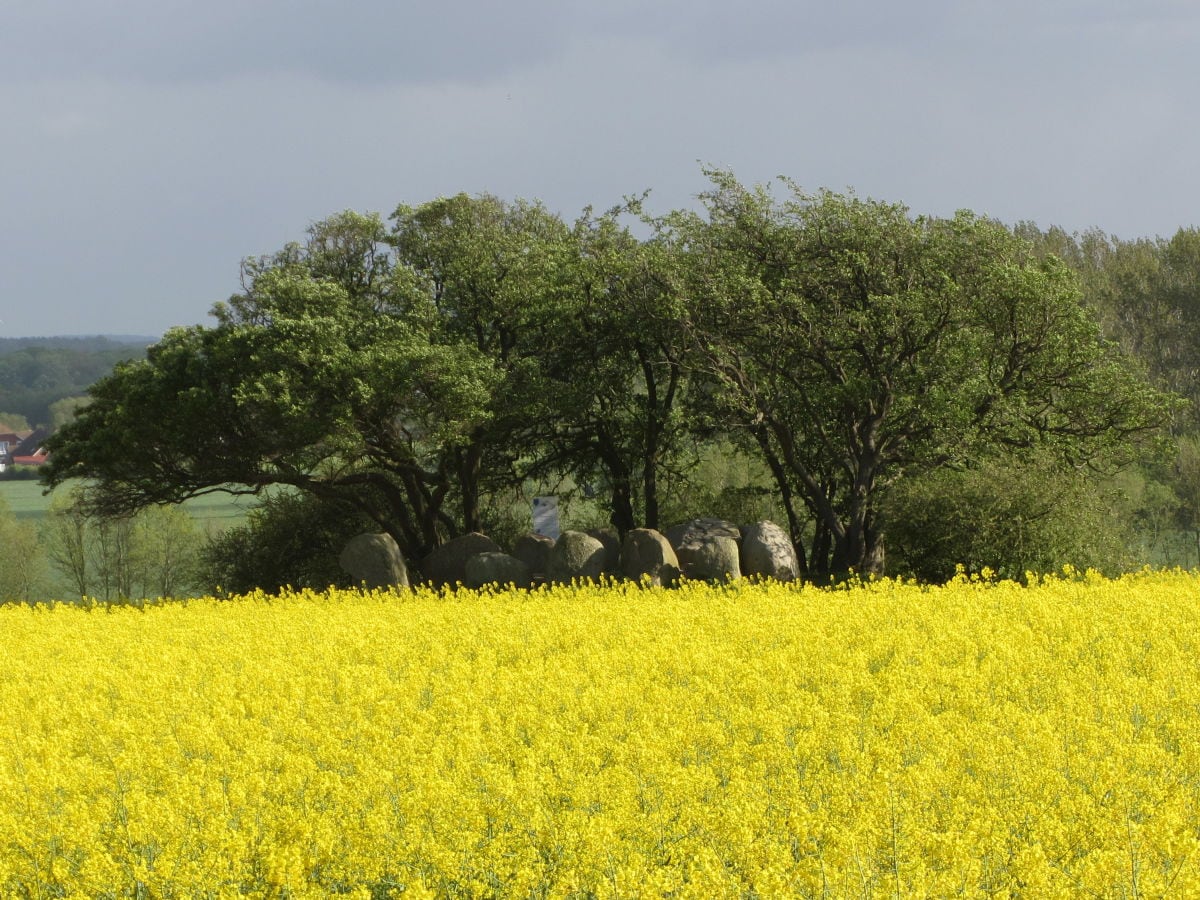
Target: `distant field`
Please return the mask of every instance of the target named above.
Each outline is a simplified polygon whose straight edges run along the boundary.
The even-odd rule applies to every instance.
[[[223,529],[241,522],[251,508],[258,504],[258,497],[235,497],[224,494],[214,494],[188,501],[183,505],[197,521],[203,525],[209,524],[216,529]],[[11,481],[0,481],[0,496],[18,519],[40,521],[50,506],[53,495],[43,495],[43,487],[36,481],[15,480]]]

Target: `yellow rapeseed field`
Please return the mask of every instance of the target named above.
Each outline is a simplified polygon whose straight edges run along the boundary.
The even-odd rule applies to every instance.
[[[885,581],[832,591],[767,584],[657,590],[630,586],[451,594],[330,591],[124,608],[10,607],[0,609],[0,890],[3,897],[732,897],[1196,897],[1200,884],[1200,576],[1176,572],[1105,579],[1071,573],[1030,587],[965,580],[934,589]]]

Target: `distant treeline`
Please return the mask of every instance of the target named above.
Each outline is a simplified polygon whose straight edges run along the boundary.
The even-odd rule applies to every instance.
[[[122,361],[144,357],[146,347],[157,339],[145,336],[95,336],[89,337],[0,338],[0,416],[17,424],[5,423],[16,428],[22,418],[29,427],[54,424],[51,406],[62,399],[85,394],[88,387]]]
[[[139,335],[104,335],[102,336],[49,336],[27,337],[0,337],[0,356],[31,348],[59,349],[72,350],[84,353],[100,352],[118,349],[126,350],[130,347],[144,348],[158,340],[157,336]]]

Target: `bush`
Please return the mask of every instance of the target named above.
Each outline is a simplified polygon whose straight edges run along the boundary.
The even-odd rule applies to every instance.
[[[285,586],[320,588],[349,585],[350,576],[340,568],[338,556],[349,538],[365,531],[379,531],[378,526],[360,512],[346,505],[322,500],[308,494],[281,492],[266,496],[261,505],[251,510],[244,525],[232,527],[209,539],[201,554],[201,580],[211,592],[227,594],[244,593],[260,588],[276,592]]]
[[[951,578],[960,564],[971,574],[989,568],[1000,576],[1021,579],[1027,571],[1043,573],[1060,570],[1065,564],[1112,573],[1129,566],[1123,546],[1123,524],[1109,499],[1093,479],[1076,471],[1064,471],[1048,460],[1014,461],[986,460],[967,470],[940,470],[897,483],[885,498],[884,517],[889,572],[939,584]]]
[[[40,477],[40,470],[38,466],[19,465],[15,465],[7,468],[3,473],[0,473],[0,478],[7,480],[25,480],[29,481],[36,480]]]

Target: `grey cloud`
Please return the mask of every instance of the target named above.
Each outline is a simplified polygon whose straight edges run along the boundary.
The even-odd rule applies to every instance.
[[[1096,226],[1130,237],[1168,232],[1195,221],[1197,130],[1191,113],[1199,7],[1183,2],[1096,0],[963,0],[808,2],[701,0],[519,0],[442,5],[258,0],[75,2],[40,0],[6,8],[0,32],[0,203],[10,223],[0,253],[0,334],[100,331],[144,332],[204,319],[210,305],[236,289],[238,260],[299,238],[309,223],[344,208],[381,211],[459,191],[539,198],[567,217],[649,187],[654,211],[689,205],[705,185],[700,162],[731,167],[744,182],[790,175],[806,187],[848,188],[937,215],[965,206],[1009,221],[1028,219],[1075,229]]]
[[[1014,0],[1004,3],[939,0],[905,3],[870,0],[759,0],[735,4],[724,0],[609,0],[605,2],[578,0],[442,0],[438,3],[343,0],[127,0],[119,4],[43,0],[9,8],[0,35],[0,76],[6,79],[105,78],[144,81],[204,81],[283,73],[356,83],[428,83],[438,81],[480,81],[520,71],[566,53],[574,43],[596,39],[621,38],[655,43],[670,55],[706,64],[794,56],[843,48],[908,46],[913,54],[958,53],[966,60],[998,42],[1019,45],[1077,37],[1092,29],[1115,28],[1115,40],[1137,40],[1137,32],[1169,36],[1183,28],[1194,29],[1200,14],[1181,0],[1152,0],[1134,5],[1116,0]]]
[[[566,7],[550,0],[524,0],[514,5],[445,0],[438,3],[340,2],[333,0],[215,0],[211,2],[131,0],[118,4],[46,2],[28,3],[7,17],[0,35],[0,70],[8,79],[97,77],[151,82],[208,80],[285,72],[343,81],[422,82],[441,79],[481,80],[556,52],[567,31]]]

